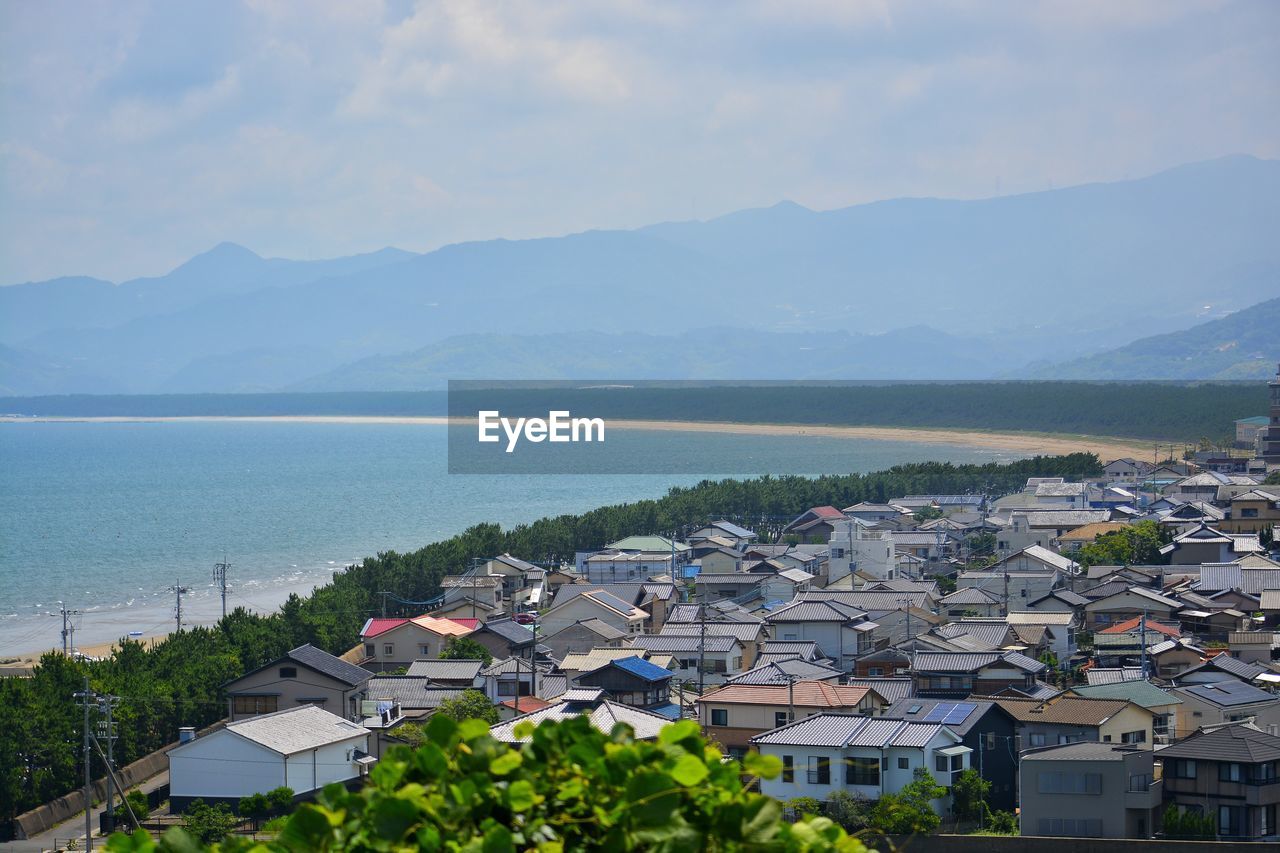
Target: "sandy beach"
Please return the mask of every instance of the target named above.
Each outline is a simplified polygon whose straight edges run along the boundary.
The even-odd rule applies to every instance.
[[[879,441],[902,441],[985,448],[1031,454],[1055,455],[1082,452],[1094,453],[1104,460],[1124,456],[1144,458],[1152,454],[1154,443],[1114,437],[1047,433],[1031,433],[903,427],[820,425],[614,419],[606,421],[606,428],[665,431],[704,432],[753,435],[810,436]],[[62,422],[122,423],[221,422],[422,425],[445,426],[451,421],[445,416],[290,416],[91,417],[0,417],[0,423]]]

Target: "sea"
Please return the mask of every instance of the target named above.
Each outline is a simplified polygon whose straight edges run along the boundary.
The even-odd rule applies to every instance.
[[[230,563],[228,605],[269,613],[292,592],[305,594],[344,567],[380,552],[413,550],[484,521],[508,527],[546,517],[663,495],[670,487],[707,479],[698,472],[603,474],[448,474],[446,426],[420,423],[340,423],[177,420],[160,422],[0,422],[0,659],[61,646],[61,607],[77,612],[71,617],[76,647],[113,641],[134,631],[149,636],[173,630],[180,587],[183,625],[210,624],[221,614],[221,600],[212,578],[215,563]],[[1016,459],[1018,454],[982,448],[799,435],[761,435],[636,430],[627,440],[660,456],[662,442],[677,441],[719,477],[794,474],[811,475],[873,471],[912,461],[990,462]]]

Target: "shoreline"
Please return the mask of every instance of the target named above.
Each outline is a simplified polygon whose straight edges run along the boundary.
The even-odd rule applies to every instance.
[[[755,423],[720,421],[675,421],[636,419],[606,420],[606,426],[614,429],[784,436],[809,436],[877,441],[900,441],[984,448],[1032,454],[1059,455],[1077,452],[1091,452],[1104,459],[1124,456],[1145,457],[1155,444],[1129,438],[1103,436],[899,426],[859,426]],[[307,415],[214,416],[191,416],[17,417],[0,415],[0,423],[144,423],[211,422],[411,425],[448,426],[448,416]]]

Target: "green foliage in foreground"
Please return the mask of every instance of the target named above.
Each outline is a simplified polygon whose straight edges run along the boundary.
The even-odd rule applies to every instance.
[[[811,817],[793,825],[782,820],[782,807],[776,800],[745,790],[742,773],[771,777],[782,769],[779,760],[752,754],[744,763],[728,760],[701,738],[696,722],[684,721],[666,726],[655,743],[634,741],[627,726],[617,726],[611,735],[601,734],[583,717],[528,728],[531,740],[515,748],[494,740],[481,720],[459,723],[436,714],[426,726],[427,741],[415,751],[396,747],[373,769],[368,786],[353,794],[338,784],[325,788],[316,804],[301,805],[272,842],[229,837],[211,849],[226,851],[332,851],[413,849],[502,853],[519,851],[684,851],[688,850],[835,851],[866,853],[866,847],[827,818]],[[190,837],[174,829],[158,845],[144,834],[111,836],[107,849],[116,853],[200,850]]]
[[[404,599],[424,601],[440,593],[440,578],[468,566],[469,559],[507,553],[533,561],[595,548],[631,534],[650,534],[726,517],[753,528],[770,541],[785,523],[812,506],[879,502],[908,494],[1009,493],[1021,489],[1027,478],[1060,476],[1073,481],[1100,471],[1099,459],[1089,453],[1022,460],[1007,464],[961,465],[933,462],[904,464],[877,473],[710,481],[670,490],[666,496],[551,518],[505,530],[496,524],[478,524],[458,535],[408,553],[384,552],[345,569],[307,598],[292,596],[276,614],[262,616],[238,608],[213,627],[184,630],[149,648],[126,640],[109,661],[75,662],[54,653],[46,654],[30,678],[0,678],[0,822],[75,789],[82,778],[79,708],[68,699],[89,675],[92,690],[128,697],[117,707],[116,759],[124,765],[168,744],[180,726],[204,727],[222,718],[228,709],[220,685],[307,642],[339,655],[355,644],[361,624],[382,606],[379,590],[391,590]],[[420,606],[393,607],[393,615],[416,615]],[[95,779],[105,774],[97,756],[92,758]]]

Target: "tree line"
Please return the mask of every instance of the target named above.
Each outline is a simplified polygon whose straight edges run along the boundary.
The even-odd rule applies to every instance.
[[[115,712],[119,737],[114,751],[121,766],[174,741],[180,726],[205,727],[228,714],[222,685],[306,642],[338,655],[354,646],[364,620],[383,609],[383,589],[407,601],[426,601],[439,594],[441,577],[464,571],[472,559],[507,553],[530,561],[558,561],[633,534],[683,534],[708,521],[726,518],[768,534],[812,506],[841,506],[914,494],[1007,493],[1020,489],[1028,477],[1060,476],[1074,481],[1100,472],[1099,459],[1090,453],[978,465],[929,462],[900,465],[881,472],[816,477],[764,477],[747,480],[709,480],[690,487],[672,488],[664,497],[598,508],[578,515],[563,515],[505,529],[494,523],[477,524],[458,535],[408,553],[384,552],[345,569],[307,597],[291,596],[277,612],[261,616],[239,607],[214,626],[185,629],[150,647],[125,639],[108,660],[79,662],[51,652],[45,655],[29,677],[0,678],[0,823],[78,787],[83,777],[81,742],[82,709],[71,698],[88,677],[91,690],[123,697]],[[422,606],[387,603],[388,615],[417,615]],[[92,768],[95,779],[105,774],[95,755]]]

